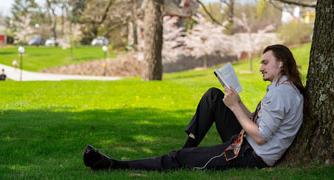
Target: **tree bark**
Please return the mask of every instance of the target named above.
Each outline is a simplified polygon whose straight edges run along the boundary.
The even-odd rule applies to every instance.
[[[137,51],[138,41],[138,34],[137,27],[138,29],[137,22],[138,18],[137,15],[137,6],[138,8],[137,0],[132,0],[132,16],[130,22],[128,24],[128,45],[131,45],[133,50],[136,51]]]
[[[225,4],[227,7],[226,14],[228,18],[227,21],[228,19],[228,25],[226,26],[227,30],[226,33],[230,34],[230,35],[234,34],[233,30],[234,26],[235,7],[235,0],[222,0],[221,2]]]
[[[234,10],[235,4],[235,0],[230,0],[230,3],[228,7],[229,8],[228,19],[229,26],[230,30],[230,34],[233,34],[234,22],[234,14],[235,16]]]
[[[316,16],[312,42],[309,66],[306,85],[306,91],[307,97],[305,97],[304,120],[302,127],[296,140],[291,148],[290,148],[282,162],[289,164],[312,162],[317,162],[321,164],[334,164],[334,72],[334,0],[318,0],[316,8]]]
[[[162,17],[161,6],[163,2],[162,0],[148,0],[146,5],[145,12],[144,22],[145,26],[144,35],[144,59],[146,63],[146,68],[142,79],[149,80],[162,80],[162,52],[163,34]]]
[[[57,39],[57,16],[55,7],[52,7],[52,6],[54,2],[53,2],[49,0],[45,1],[47,2],[47,6],[50,12],[50,16],[52,24],[51,30],[52,32],[55,43],[55,46],[58,46]]]

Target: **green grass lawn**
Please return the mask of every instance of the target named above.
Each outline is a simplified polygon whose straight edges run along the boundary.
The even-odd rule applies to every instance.
[[[104,54],[101,48],[102,47],[84,46],[73,48],[73,58],[71,55],[71,49],[63,49],[59,47],[40,47],[27,46],[25,49],[25,53],[23,56],[23,69],[27,70],[36,71],[40,71],[47,68],[52,67],[81,63],[85,61],[88,61],[100,59],[104,59]],[[3,64],[11,66],[14,59],[19,62],[20,58],[18,52],[17,47],[11,46],[7,46],[9,47],[0,48],[0,64]],[[115,52],[110,52],[108,57],[115,57]]]
[[[82,160],[82,151],[86,144],[92,144],[107,154],[120,159],[144,158],[150,156],[156,156],[180,148],[183,144],[186,137],[184,129],[194,112],[201,95],[210,87],[220,85],[214,76],[211,69],[165,74],[163,82],[147,82],[134,78],[111,82],[89,81],[35,82],[21,82],[9,81],[0,83],[0,179],[14,179],[18,178],[35,179],[125,179],[132,178],[165,179],[220,179],[224,178],[233,179],[329,179],[334,176],[334,167],[317,167],[313,166],[288,168],[284,167],[267,168],[263,169],[235,169],[224,171],[201,171],[183,170],[163,172],[129,171],[94,172],[84,166]],[[241,62],[234,65],[244,90],[241,94],[242,98],[250,108],[254,109],[258,101],[263,97],[267,83],[262,82],[259,72],[249,73],[242,73],[248,69],[248,62]],[[294,51],[304,75],[307,69],[308,54],[311,45],[306,45]],[[203,141],[202,146],[217,144],[220,140],[214,127]],[[255,61],[257,69],[259,61]]]

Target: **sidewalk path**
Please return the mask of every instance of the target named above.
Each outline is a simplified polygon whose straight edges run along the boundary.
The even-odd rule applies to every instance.
[[[22,70],[22,81],[52,81],[71,80],[100,80],[105,81],[118,80],[122,78],[120,77],[115,77],[95,76],[91,76],[73,75],[55,74],[45,73],[41,73],[26,71]],[[20,69],[14,68],[6,65],[0,64],[0,72],[1,74],[1,69],[5,69],[5,73],[7,76],[7,78],[17,81],[21,80],[20,79],[20,73],[21,73]]]

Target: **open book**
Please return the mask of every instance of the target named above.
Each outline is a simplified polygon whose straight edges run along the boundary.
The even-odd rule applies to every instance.
[[[227,63],[227,64],[222,67],[223,68],[215,69],[214,73],[222,85],[228,87],[228,88],[233,87],[239,94],[242,90],[242,88],[241,86],[234,70],[231,63]]]

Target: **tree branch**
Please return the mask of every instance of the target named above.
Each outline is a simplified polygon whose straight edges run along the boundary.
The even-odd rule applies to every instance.
[[[99,21],[98,24],[102,24],[105,20],[109,11],[110,8],[113,3],[113,0],[109,0],[109,1],[106,8],[104,12],[101,21],[100,19],[100,23]]]
[[[126,24],[127,23],[121,22],[117,22],[119,23],[115,23],[112,27],[111,25],[107,30],[108,31],[104,33],[104,37],[109,37],[111,32],[115,29],[120,27]]]
[[[199,0],[196,0],[201,6],[205,12],[210,18],[213,22],[219,25],[222,25],[220,22],[215,19],[207,9],[203,3]]]
[[[283,8],[274,3],[272,0],[269,0],[269,3],[275,8],[281,11],[283,10]]]
[[[228,7],[230,7],[232,5],[231,1],[221,0],[220,2],[224,4]]]
[[[288,0],[276,0],[274,1],[278,1],[282,3],[293,5],[304,7],[306,7],[315,8],[316,6],[316,4],[310,4],[299,2],[292,1]]]
[[[83,19],[79,19],[78,22],[84,24],[92,24],[101,25],[106,19],[109,11],[114,2],[113,0],[109,0],[107,5],[102,14],[102,16],[100,20],[97,20],[91,17],[84,17]]]

